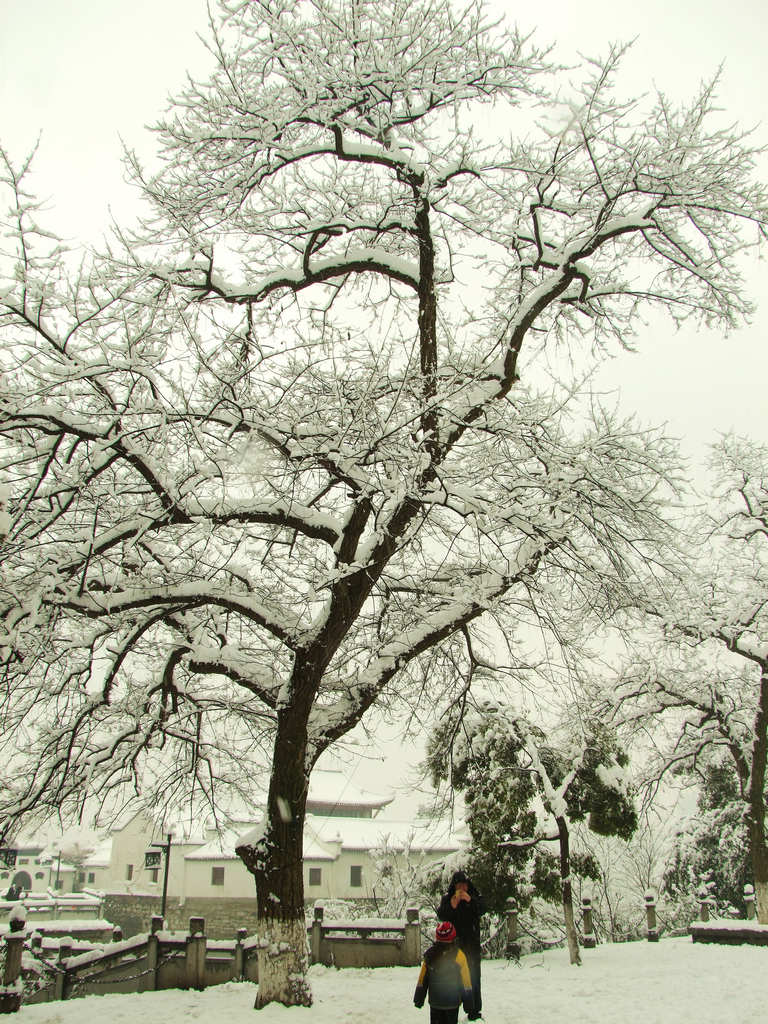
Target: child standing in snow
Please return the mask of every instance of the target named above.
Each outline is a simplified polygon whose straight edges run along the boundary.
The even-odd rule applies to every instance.
[[[471,1017],[474,1008],[470,975],[466,958],[456,943],[456,928],[449,922],[443,922],[436,928],[435,943],[425,952],[414,996],[414,1004],[421,1008],[428,994],[430,1007],[430,1024],[457,1024],[459,1007],[462,1003],[465,1011]]]

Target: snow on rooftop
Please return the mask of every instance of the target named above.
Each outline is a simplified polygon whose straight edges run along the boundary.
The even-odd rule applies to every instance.
[[[340,770],[316,769],[311,773],[307,806],[310,811],[353,808],[357,811],[368,811],[374,813],[392,802],[393,796],[370,792],[359,787]],[[155,831],[160,835],[170,831],[176,844],[200,844],[202,848],[188,855],[194,859],[213,859],[225,855],[230,846],[234,848],[234,832],[241,838],[255,822],[256,816],[248,816],[247,812],[243,812],[236,818],[230,817],[231,824],[223,829],[221,833],[225,838],[224,847],[216,846],[218,840],[207,835],[205,822],[190,822],[188,818],[167,822]],[[115,820],[111,832],[121,831],[142,814],[149,823],[150,818],[146,811],[134,809],[127,809]],[[259,799],[255,797],[255,804],[266,804],[266,793]]]
[[[327,850],[316,841],[313,836],[305,831],[303,839],[303,856],[306,861],[334,861],[335,855]]]
[[[370,850],[386,844],[396,850],[402,850],[408,846],[414,851],[427,852],[452,852],[460,849],[460,842],[451,833],[449,826],[443,822],[421,821],[381,821],[377,819],[355,818],[340,816],[324,816],[307,814],[306,828],[322,842],[332,842],[340,839],[343,850]]]
[[[160,838],[165,838],[166,833],[171,833],[174,844],[192,844],[205,842],[204,830],[206,825],[197,821],[191,821],[187,815],[165,819],[162,824],[154,825],[154,833]],[[129,806],[120,813],[113,821],[110,828],[110,834],[122,831],[137,819],[143,819],[152,829],[153,825],[152,818],[148,810]]]
[[[109,867],[111,863],[112,843],[112,837],[108,837],[97,844],[84,862],[84,868],[105,868]]]
[[[235,850],[246,834],[241,828],[231,828],[223,830],[221,834],[199,848],[185,855],[186,861],[239,860]],[[335,854],[318,843],[313,835],[305,833],[303,843],[303,855],[305,859],[315,861],[319,860],[330,861],[335,860]]]
[[[227,827],[222,829],[220,833],[199,847],[185,854],[184,859],[193,861],[228,860],[239,860],[235,852],[235,848],[238,844],[244,828]]]
[[[315,769],[310,776],[308,803],[341,806],[351,806],[374,809],[380,808],[392,802],[393,797],[369,792],[360,788],[340,771],[321,769]]]
[[[379,821],[378,819],[306,814],[303,847],[304,858],[308,860],[333,860],[338,854],[338,844],[344,850],[362,851],[377,848],[385,844],[396,850],[403,850],[408,846],[416,852],[454,852],[461,848],[461,837],[452,834],[448,825],[443,822],[421,821]],[[251,830],[241,827],[226,828],[217,836],[197,849],[185,854],[185,861],[237,860],[236,847]]]

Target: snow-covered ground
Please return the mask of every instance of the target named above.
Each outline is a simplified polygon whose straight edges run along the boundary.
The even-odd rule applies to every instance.
[[[700,945],[683,938],[607,946],[583,951],[583,967],[570,967],[563,949],[525,957],[519,967],[499,960],[483,963],[484,1020],[491,1024],[736,1024],[763,1024],[768,1013],[768,947]],[[23,1007],[18,1024],[134,1024],[231,1024],[252,1021],[256,1024],[382,1024],[390,1020],[428,1023],[428,1009],[416,1010],[411,1002],[418,970],[407,968],[340,970],[315,966],[310,971],[315,1000],[313,1008],[291,1010],[273,1004],[257,1014],[253,1011],[254,985],[230,983],[198,992],[170,991],[139,995],[110,995]]]

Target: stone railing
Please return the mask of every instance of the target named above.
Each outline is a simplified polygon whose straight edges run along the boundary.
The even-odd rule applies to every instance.
[[[653,942],[659,941],[660,933],[657,912],[656,894],[651,890],[647,890],[644,897],[645,933],[646,941]],[[597,939],[594,932],[592,902],[590,897],[584,896],[581,901],[582,923],[580,943],[583,948],[594,948],[597,944]],[[643,922],[641,916],[638,922]]]
[[[419,964],[421,959],[419,917],[418,909],[412,908],[406,910],[406,920],[394,919],[324,920],[323,907],[318,905],[314,909],[314,918],[309,928],[311,962],[346,967],[410,966]]]
[[[162,917],[153,916],[150,932],[123,940],[119,927],[114,929],[112,943],[77,942],[70,937],[53,939],[36,932],[29,938],[26,922],[19,916],[11,919],[11,930],[0,938],[5,947],[5,963],[0,990],[0,1013],[15,1012],[22,1005],[96,994],[142,992],[174,988],[199,989],[233,980],[258,982],[257,936],[248,937],[245,927],[238,930],[235,940],[210,940],[205,933],[205,919],[197,917],[189,918],[189,932],[166,932]],[[342,967],[417,966],[421,958],[418,910],[408,909],[406,919],[323,920],[322,907],[317,907],[309,930],[310,961]]]
[[[697,894],[699,902],[699,916],[688,928],[694,942],[726,944],[739,944],[768,945],[768,925],[760,925],[756,919],[756,903],[753,885],[747,884],[744,888],[744,899],[746,910],[746,919],[713,919],[712,912],[715,902],[713,895],[708,889],[703,888]]]
[[[233,980],[257,981],[256,938],[248,939],[245,929],[241,929],[234,940],[208,940],[205,934],[205,921],[201,918],[190,918],[188,933],[163,932],[163,919],[158,916],[152,919],[152,932],[123,940],[118,928],[111,944],[89,944],[60,939],[53,959],[50,941],[46,945],[38,934],[29,943],[21,930],[3,936],[6,952],[3,986],[0,990],[0,1012],[13,1012],[23,999],[24,1004],[66,999],[95,994],[143,992],[174,988],[199,989]]]
[[[0,918],[4,917],[16,907],[23,905],[28,921],[32,918],[49,920],[86,919],[100,919],[102,914],[102,901],[99,895],[90,892],[61,895],[52,891],[48,893],[28,893],[18,900],[12,901],[0,899]]]

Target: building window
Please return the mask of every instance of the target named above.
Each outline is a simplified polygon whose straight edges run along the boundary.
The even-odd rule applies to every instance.
[[[362,866],[356,865],[352,865],[350,868],[350,887],[362,887]]]
[[[20,864],[28,864],[29,862],[29,858],[20,858],[18,862]]]
[[[126,867],[126,880],[131,881],[133,878],[133,872],[134,868],[133,864],[128,864]]]
[[[86,879],[86,873],[82,871],[78,873],[78,880],[80,883],[84,883]]]
[[[0,873],[0,879],[8,879],[9,877],[9,872],[5,871],[5,872]]]
[[[315,867],[309,867],[309,886],[317,886],[321,885],[322,877],[322,869]]]
[[[150,882],[157,883],[159,875],[159,868],[153,868],[149,870]]]
[[[87,878],[88,883],[94,883],[95,881],[95,873],[93,872],[89,872]]]
[[[54,881],[54,886],[53,886],[55,890],[62,890],[63,888],[63,880],[61,879],[57,879],[55,880]]]
[[[224,867],[212,867],[211,884],[215,886],[224,886]]]
[[[45,877],[43,872],[38,872],[36,873],[35,874],[35,879],[39,880],[44,878]]]

